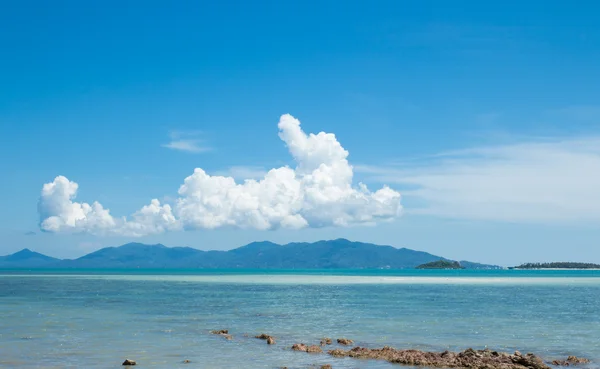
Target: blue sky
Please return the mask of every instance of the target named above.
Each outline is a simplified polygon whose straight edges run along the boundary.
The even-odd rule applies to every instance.
[[[598,4],[573,5],[562,1],[485,3],[476,1],[366,2],[269,2],[257,7],[244,2],[104,2],[100,5],[72,1],[46,2],[24,1],[0,6],[0,169],[1,173],[0,255],[28,247],[54,256],[75,257],[99,248],[133,241],[226,250],[259,239],[287,242],[339,237],[424,250],[453,258],[504,264],[549,260],[600,261],[600,74],[600,27],[597,22]],[[374,192],[386,185],[402,194],[402,217],[388,216],[374,226],[339,226],[305,216],[308,226],[298,229],[259,230],[254,227],[189,227],[135,237],[97,232],[40,232],[40,221],[50,213],[37,213],[42,186],[60,175],[79,185],[75,202],[100,203],[116,218],[131,215],[156,198],[163,204],[174,204],[183,181],[199,167],[211,175],[234,176],[238,183],[249,178],[260,178],[268,169],[298,165],[278,135],[280,115],[288,113],[300,120],[303,133],[331,132],[348,153],[356,187],[361,180]],[[344,214],[374,214],[367,199],[362,208],[344,208]]]

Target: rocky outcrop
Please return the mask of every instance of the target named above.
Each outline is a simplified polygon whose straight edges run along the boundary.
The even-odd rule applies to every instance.
[[[580,358],[576,356],[570,356],[565,360],[556,360],[552,361],[553,366],[554,365],[561,366],[566,366],[582,364],[586,364],[590,362],[591,361],[585,358]]]
[[[136,361],[127,359],[121,364],[124,366],[133,366],[137,364]]]
[[[309,346],[305,344],[301,343],[297,344],[294,344],[291,348],[292,350],[297,351],[312,353],[322,353],[323,351],[319,346],[315,345],[311,345]]]
[[[322,340],[321,338],[320,344],[321,346],[330,345],[332,344],[332,339],[330,338],[323,338]]]
[[[335,357],[348,357],[362,359],[370,359],[385,360],[391,363],[416,366],[455,368],[490,369],[550,369],[539,357],[532,354],[523,355],[517,351],[513,354],[503,353],[486,349],[487,350],[477,350],[469,349],[458,353],[446,351],[442,352],[426,352],[418,350],[398,350],[387,346],[380,349],[372,349],[357,347],[347,351],[340,349],[331,350],[327,353]]]
[[[354,344],[354,341],[350,339],[344,338],[338,338],[337,340],[338,344],[345,345],[350,345]]]

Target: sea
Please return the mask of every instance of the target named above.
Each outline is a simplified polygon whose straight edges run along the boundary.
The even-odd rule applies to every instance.
[[[327,364],[335,368],[398,368],[402,366],[380,361],[367,361],[290,351],[294,343],[318,344],[322,337],[353,339],[358,346],[407,348],[435,351],[489,348],[509,352],[532,352],[547,360],[562,359],[572,354],[593,360],[583,368],[600,368],[600,271],[575,270],[268,270],[0,270],[0,368],[120,368],[125,359],[135,360],[138,368],[312,368]],[[270,345],[253,337],[261,332],[274,336],[277,344]],[[209,333],[220,329],[228,329],[232,340]],[[334,344],[325,349],[340,347]]]

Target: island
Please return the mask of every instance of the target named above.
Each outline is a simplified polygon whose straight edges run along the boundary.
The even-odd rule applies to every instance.
[[[527,263],[517,266],[509,269],[600,269],[600,264],[589,263],[575,262],[552,262],[548,263]]]
[[[424,264],[422,264],[416,267],[416,269],[465,269],[459,262],[455,261],[442,260],[438,260],[438,261],[429,262]]]

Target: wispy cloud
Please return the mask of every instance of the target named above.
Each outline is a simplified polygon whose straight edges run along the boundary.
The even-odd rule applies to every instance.
[[[515,144],[474,148],[441,154],[418,164],[385,166],[356,166],[355,170],[362,173],[371,180],[403,185],[406,189],[402,192],[406,199],[413,199],[422,204],[420,208],[406,208],[407,213],[428,214],[451,218],[520,222],[549,223],[600,222],[600,136],[564,139],[536,140]]]
[[[175,150],[183,151],[191,153],[200,153],[212,150],[211,148],[205,144],[205,140],[201,139],[201,131],[171,131],[169,137],[170,135],[170,142],[169,142],[160,146],[167,148]]]
[[[552,115],[557,116],[561,118],[565,118],[577,120],[590,121],[592,120],[596,122],[600,120],[600,106],[592,105],[574,105],[548,111],[549,114]]]

